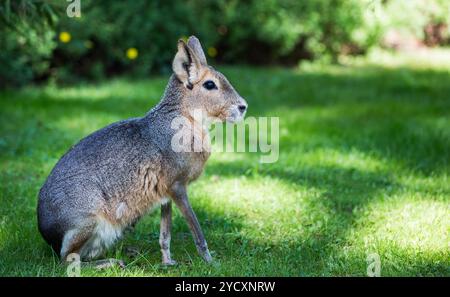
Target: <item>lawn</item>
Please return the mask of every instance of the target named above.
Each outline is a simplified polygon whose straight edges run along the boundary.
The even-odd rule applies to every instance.
[[[198,256],[186,225],[179,212],[175,211],[171,251],[179,266],[167,268],[160,265],[159,237],[159,211],[144,218],[108,255],[127,261],[127,269],[81,270],[84,276],[366,276],[368,255],[377,254],[381,259],[381,276],[450,276],[450,182],[450,51],[441,49],[408,54],[373,53],[367,58],[344,60],[340,66],[305,65],[297,69],[236,67],[219,67],[249,104],[249,116],[277,116],[280,120],[279,161],[271,164],[261,164],[256,153],[221,153],[212,156],[202,177],[189,187],[190,198],[200,221],[215,261],[214,265],[205,264]],[[65,275],[65,271],[37,231],[36,218],[37,193],[55,163],[69,147],[88,134],[114,121],[142,115],[158,102],[167,81],[167,75],[144,80],[118,79],[98,84],[63,87],[46,86],[0,92],[0,275],[35,276]],[[131,258],[125,251],[131,246],[139,248],[139,255]]]

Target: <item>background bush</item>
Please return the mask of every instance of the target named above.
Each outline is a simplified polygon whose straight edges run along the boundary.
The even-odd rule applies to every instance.
[[[48,71],[50,63],[50,58],[53,50],[57,44],[54,39],[55,33],[53,29],[57,18],[55,13],[49,4],[39,1],[10,1],[6,0],[0,3],[0,43],[1,47],[0,54],[0,87],[11,86],[19,86],[40,78]]]
[[[126,4],[118,1],[96,0],[98,1],[84,1],[82,11],[83,17],[79,19],[62,18],[57,27],[58,32],[67,32],[71,34],[72,42],[60,44],[55,53],[55,66],[65,74],[69,73],[88,78],[100,78],[107,74],[116,74],[126,72],[137,75],[144,75],[154,72],[168,72],[170,68],[170,61],[173,57],[176,46],[176,42],[180,37],[189,35],[194,32],[204,38],[206,34],[208,25],[200,26],[194,12],[196,2],[158,0],[154,1],[140,0],[131,1]],[[138,52],[138,60],[127,59],[126,50],[134,47]],[[195,31],[196,27],[201,29]]]
[[[176,39],[194,34],[200,38],[210,57],[221,63],[279,64],[295,65],[302,59],[317,59],[333,62],[338,60],[339,55],[364,54],[372,47],[381,44],[387,32],[394,30],[401,36],[410,36],[419,42],[429,45],[441,45],[449,42],[450,0],[322,0],[303,1],[291,0],[214,0],[210,1],[190,0],[155,0],[151,1],[141,0],[128,1],[86,0],[81,1],[82,18],[70,18],[66,16],[67,1],[5,0],[0,6],[0,19],[3,25],[0,29],[0,39],[2,46],[0,76],[2,87],[22,85],[31,81],[52,80],[59,82],[70,83],[80,79],[95,80],[108,76],[122,74],[144,76],[154,73],[166,73],[170,71],[170,62],[174,53]],[[131,60],[127,53],[127,49],[136,49],[137,57]],[[65,34],[66,39],[61,39],[61,33]]]

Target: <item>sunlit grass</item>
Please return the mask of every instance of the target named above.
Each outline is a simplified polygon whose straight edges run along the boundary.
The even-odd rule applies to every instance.
[[[249,103],[249,116],[278,116],[280,120],[280,159],[274,164],[261,164],[259,154],[243,153],[213,153],[202,177],[190,187],[189,193],[217,265],[205,265],[198,256],[186,225],[176,209],[175,213],[172,246],[174,257],[180,264],[172,268],[161,267],[158,241],[159,214],[155,213],[141,220],[134,233],[129,234],[109,252],[109,256],[125,259],[128,265],[126,270],[112,269],[100,272],[83,268],[82,275],[108,276],[225,275],[283,275],[288,276],[327,275],[366,275],[368,254],[377,253],[382,261],[381,275],[450,275],[450,215],[449,204],[450,98],[449,49],[416,53],[398,54],[374,52],[368,58],[344,60],[342,66],[301,65],[299,69],[281,69],[238,67],[219,67]],[[37,193],[51,169],[65,151],[84,136],[114,121],[143,115],[158,101],[164,90],[167,77],[158,77],[145,80],[118,79],[98,84],[67,87],[44,86],[0,93],[0,275],[64,275],[65,271],[37,231],[36,214]],[[125,252],[127,246],[139,247],[140,254],[135,258],[128,257]]]
[[[369,242],[380,242],[387,244],[391,243],[402,248],[420,252],[431,253],[448,252],[450,242],[449,233],[449,228],[447,222],[450,215],[450,211],[448,203],[443,202],[427,201],[423,195],[412,195],[408,193],[408,198],[403,200],[401,196],[391,198],[396,202],[389,203],[389,207],[385,203],[379,202],[375,205],[371,205],[368,215],[366,219],[373,223],[372,232],[364,232],[366,235],[364,239]],[[362,221],[362,225],[367,221]]]
[[[415,69],[428,69],[432,68],[438,70],[443,70],[449,72],[450,66],[450,56],[447,49],[440,49],[438,48],[433,50],[431,55],[429,49],[423,49],[409,52],[397,53],[388,52],[377,49],[372,50],[369,55],[368,58],[371,62],[385,67],[394,68],[404,66]],[[365,61],[357,61],[363,64]]]

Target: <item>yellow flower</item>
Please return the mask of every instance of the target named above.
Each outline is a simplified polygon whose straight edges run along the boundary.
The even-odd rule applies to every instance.
[[[138,54],[138,50],[135,48],[130,48],[126,51],[126,55],[128,59],[133,60],[137,58]]]
[[[70,42],[71,38],[71,34],[67,32],[64,31],[59,34],[59,40],[64,43],[66,43]]]
[[[207,52],[209,56],[215,58],[213,57],[217,56],[217,52],[218,53],[216,48],[214,47],[209,47],[207,51]]]

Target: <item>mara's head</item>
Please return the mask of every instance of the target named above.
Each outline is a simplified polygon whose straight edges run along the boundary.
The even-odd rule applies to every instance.
[[[191,36],[186,43],[182,40],[178,40],[178,50],[173,61],[172,67],[175,75],[182,85],[183,98],[181,103],[186,110],[190,113],[196,110],[200,110],[209,117],[220,119],[222,121],[235,122],[243,119],[247,108],[247,103],[236,91],[225,76],[207,64],[206,58],[199,40],[195,36]]]

